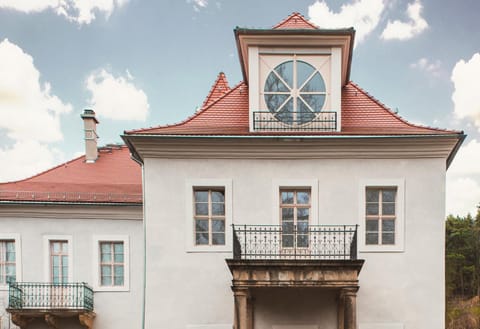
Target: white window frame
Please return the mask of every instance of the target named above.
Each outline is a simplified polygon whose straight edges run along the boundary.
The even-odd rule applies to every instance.
[[[74,282],[73,267],[74,262],[73,247],[73,239],[71,235],[45,235],[43,236],[44,266],[44,282],[48,283],[52,283],[51,276],[52,278],[51,271],[51,267],[50,242],[53,241],[67,241],[68,245],[68,282]]]
[[[93,271],[92,276],[93,287],[94,291],[126,292],[130,290],[130,258],[129,235],[95,235],[93,238],[93,243],[92,250],[93,252],[92,257],[93,263],[92,267]],[[100,242],[123,242],[124,250],[124,286],[101,286],[100,269]]]
[[[360,253],[377,252],[404,252],[405,246],[405,179],[365,179],[360,181],[359,188],[359,203],[358,207],[359,211],[358,215],[359,223],[357,235],[358,247]],[[395,208],[396,212],[395,225],[395,244],[385,244],[367,245],[366,242],[365,230],[366,220],[366,188],[397,188],[397,195]]]
[[[280,190],[285,189],[310,190],[310,225],[319,225],[318,206],[319,208],[318,191],[318,179],[279,179],[273,181],[272,188],[272,193],[273,197],[272,204],[272,213],[273,215],[270,224],[275,225],[280,225],[280,220],[281,216],[280,211]]]
[[[15,256],[16,282],[21,282],[22,280],[22,260],[21,239],[20,234],[14,233],[0,233],[0,240],[14,240],[15,244]],[[0,291],[7,290],[8,290],[8,284],[1,284],[0,282]]]
[[[232,217],[232,179],[193,179],[186,181],[185,193],[186,225],[185,247],[187,252],[207,252],[232,253],[232,226],[233,222]],[[196,245],[195,241],[194,201],[194,189],[224,189],[225,211],[225,245]]]

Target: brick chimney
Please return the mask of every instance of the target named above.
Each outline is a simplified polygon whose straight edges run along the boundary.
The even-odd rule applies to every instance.
[[[96,125],[100,122],[96,119],[94,110],[89,109],[85,109],[81,115],[82,120],[83,118],[84,124],[85,146],[86,163],[94,163],[98,157],[97,141],[98,137],[96,130]]]

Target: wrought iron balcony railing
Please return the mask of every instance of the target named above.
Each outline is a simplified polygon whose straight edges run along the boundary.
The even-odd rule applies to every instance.
[[[46,283],[20,282],[9,282],[9,310],[42,310],[46,309],[51,310],[74,310],[93,311],[94,302],[93,291],[86,283],[64,283],[60,284]]]
[[[304,259],[327,260],[357,260],[357,231],[358,225],[317,225],[287,226],[283,229],[281,225],[233,225],[233,259]]]
[[[253,125],[255,131],[278,132],[286,132],[290,131],[301,132],[329,132],[337,130],[337,113],[333,111],[323,111],[316,113],[295,113],[295,115],[291,113],[272,113],[268,111],[253,111]]]

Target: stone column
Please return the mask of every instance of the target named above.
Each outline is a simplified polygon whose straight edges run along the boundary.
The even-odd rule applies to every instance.
[[[343,290],[340,290],[338,296],[337,320],[337,329],[344,329],[345,311],[345,300]]]
[[[249,301],[250,297],[248,288],[242,288],[234,287],[232,288],[234,295],[234,329],[250,329],[249,326],[250,322],[249,315],[251,312],[251,309],[249,313]]]
[[[356,297],[357,289],[351,288],[343,289],[341,294],[343,294],[344,304],[344,329],[357,329],[356,312]]]

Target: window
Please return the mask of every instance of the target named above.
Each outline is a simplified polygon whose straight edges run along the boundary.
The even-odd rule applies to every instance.
[[[394,245],[395,243],[396,200],[397,188],[380,188],[370,187],[366,189],[366,221],[365,240],[367,245]]]
[[[112,242],[100,242],[100,278],[101,286],[124,286],[124,271],[125,267],[124,262],[124,246],[123,242]]]
[[[95,291],[129,291],[129,257],[130,253],[129,244],[129,237],[126,235],[102,235],[93,237],[93,274],[92,284]]]
[[[295,54],[292,60],[286,61],[278,65],[271,70],[266,79],[264,87],[264,97],[267,108],[278,120],[288,124],[303,124],[311,121],[315,118],[316,114],[322,110],[325,103],[326,95],[326,89],[324,80],[319,70],[307,62],[299,60]]]
[[[225,194],[224,189],[204,189],[196,188],[194,191],[194,207],[195,245],[225,245]]]
[[[51,282],[55,284],[66,283],[69,281],[69,258],[68,241],[64,240],[51,240],[50,243],[50,276]]]
[[[11,281],[16,281],[16,259],[15,240],[0,240],[0,285],[4,285]]]
[[[310,206],[311,195],[310,190],[284,189],[280,189],[280,221],[282,229],[282,248],[309,248],[309,238]]]

